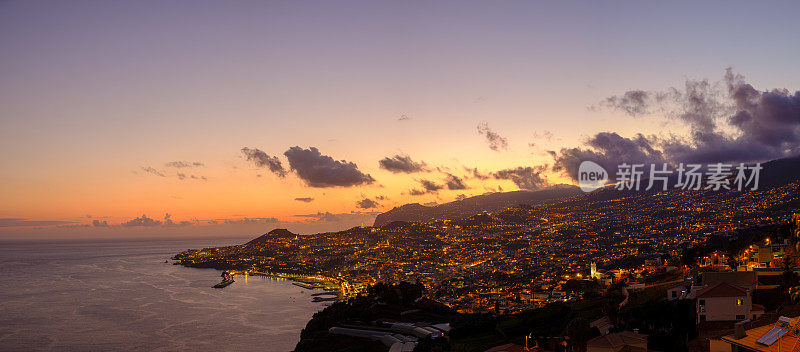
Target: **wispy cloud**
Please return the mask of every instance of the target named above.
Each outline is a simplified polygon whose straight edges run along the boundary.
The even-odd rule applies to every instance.
[[[197,162],[177,161],[172,161],[165,164],[166,167],[180,168],[184,168],[201,167],[205,165],[201,162]]]
[[[148,173],[161,177],[166,177],[166,175],[162,172],[152,167],[148,166],[149,167],[141,167],[141,170],[147,173]]]
[[[505,150],[508,148],[508,144],[507,139],[501,136],[489,128],[488,123],[484,122],[479,124],[477,128],[478,133],[484,136],[488,144],[490,149],[496,151]]]
[[[284,168],[281,161],[275,156],[271,156],[259,149],[245,147],[240,150],[245,156],[247,160],[253,162],[258,167],[265,167],[269,171],[277,175],[282,178],[286,176],[287,172]]]

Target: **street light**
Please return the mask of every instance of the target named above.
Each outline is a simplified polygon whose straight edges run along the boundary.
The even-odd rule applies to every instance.
[[[532,332],[528,334],[530,335],[526,335],[525,338],[525,351],[527,351],[529,350],[528,343],[528,339],[531,338],[532,338],[532,333]]]

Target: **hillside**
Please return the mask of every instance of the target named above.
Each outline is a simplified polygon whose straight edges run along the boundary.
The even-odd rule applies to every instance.
[[[286,229],[282,229],[278,228],[270,231],[269,232],[254,239],[245,244],[246,245],[256,246],[261,245],[268,242],[274,238],[282,237],[287,238],[294,237],[297,235]]]

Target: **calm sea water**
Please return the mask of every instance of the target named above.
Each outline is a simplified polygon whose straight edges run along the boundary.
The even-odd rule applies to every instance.
[[[299,333],[313,314],[324,307],[319,303],[313,303],[311,293],[286,281],[255,277],[237,277],[236,282],[222,290],[210,287],[220,280],[220,271],[209,269],[195,269],[163,263],[180,250],[241,243],[247,240],[221,240],[171,240],[38,243],[0,242],[0,273],[3,281],[0,285],[0,350],[5,351],[240,351],[291,351],[299,339]]]

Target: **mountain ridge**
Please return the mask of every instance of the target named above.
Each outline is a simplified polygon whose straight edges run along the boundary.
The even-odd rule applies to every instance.
[[[377,227],[400,221],[404,222],[425,221],[445,219],[451,219],[469,216],[485,211],[495,211],[518,205],[544,204],[573,197],[582,193],[577,186],[561,184],[535,191],[518,190],[520,191],[487,193],[467,198],[433,206],[427,206],[416,203],[409,203],[392,209],[377,216],[373,225]]]
[[[559,201],[571,200],[576,202],[609,200],[626,197],[638,192],[653,193],[658,193],[661,189],[644,190],[647,184],[648,178],[642,178],[642,190],[617,190],[613,184],[587,193],[582,192],[578,186],[562,184],[535,191],[517,191],[488,193],[464,199],[432,206],[427,206],[417,203],[409,203],[380,214],[376,218],[373,226],[382,226],[395,222],[407,222],[462,218],[477,214],[485,211],[492,212],[519,205],[525,205],[546,204]],[[759,188],[773,188],[788,184],[800,178],[800,155],[767,161],[761,164]],[[676,182],[674,174],[669,177],[669,185],[674,185]],[[677,190],[671,188],[667,191]]]

